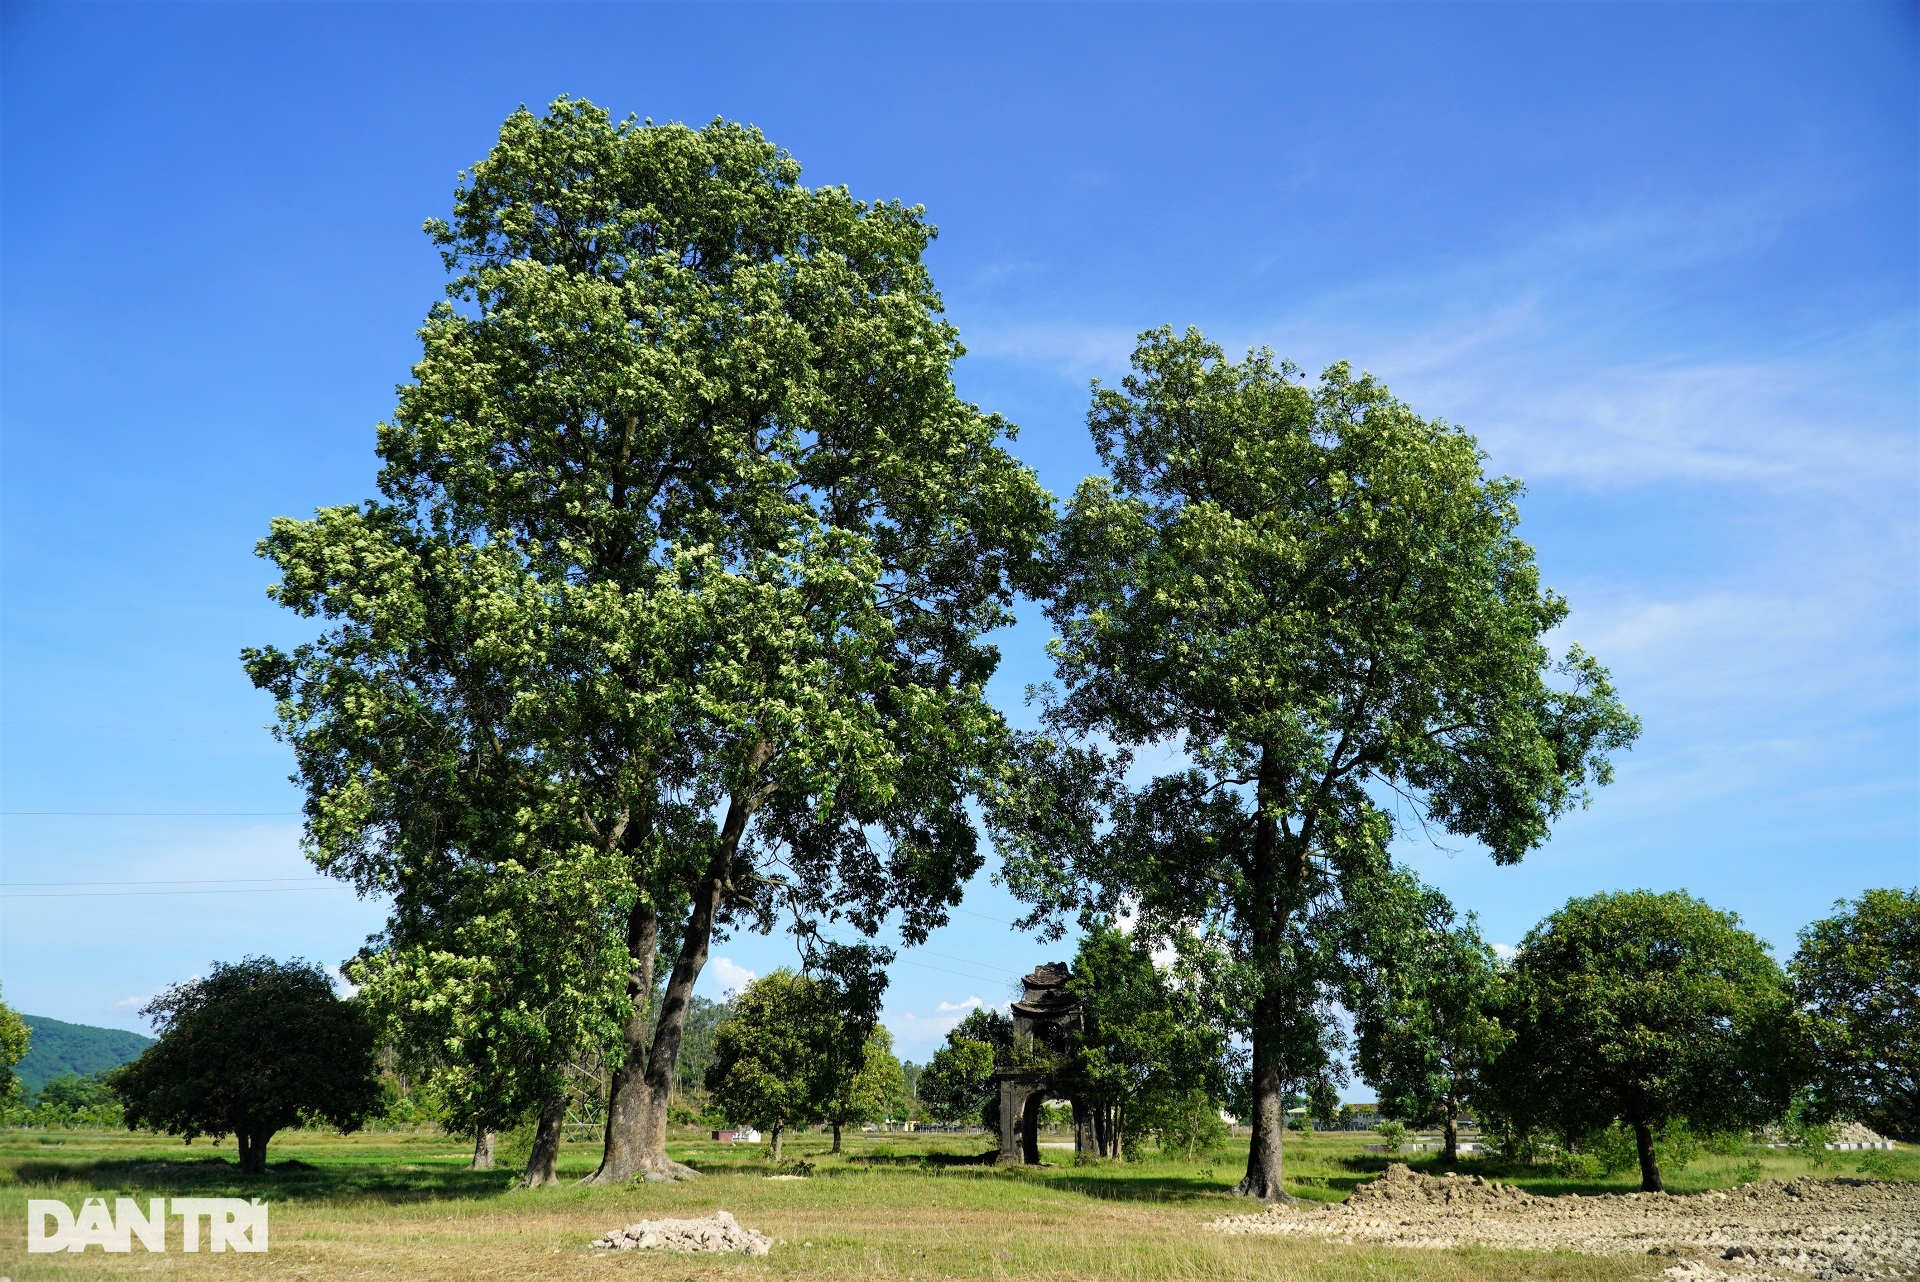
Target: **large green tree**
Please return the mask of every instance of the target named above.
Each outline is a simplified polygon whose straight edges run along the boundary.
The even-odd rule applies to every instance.
[[[1857,1118],[1886,1134],[1910,1141],[1920,1140],[1920,889],[1871,889],[1855,901],[1838,903],[1839,912],[1804,928],[1791,968],[1795,994],[1808,1018],[1814,1046],[1813,1102],[1820,1115]]]
[[[266,1148],[274,1133],[314,1117],[350,1132],[380,1107],[381,1095],[375,1069],[373,1029],[358,1004],[338,997],[326,972],[312,963],[251,957],[236,963],[214,963],[207,976],[170,987],[140,1012],[155,1024],[159,1038],[112,1079],[130,1129],[143,1127],[185,1136],[235,1134],[242,1174],[264,1174]]]
[[[1633,1129],[1644,1191],[1663,1188],[1654,1145],[1656,1131],[1676,1121],[1704,1133],[1771,1122],[1785,1112],[1800,1074],[1800,1036],[1787,979],[1762,942],[1738,924],[1738,919],[1682,892],[1631,891],[1574,899],[1527,934],[1514,965],[1512,994],[1502,1011],[1514,1038],[1494,1068],[1502,1110],[1519,1125],[1543,1124],[1574,1140],[1619,1122]]]
[[[750,127],[617,123],[591,104],[561,99],[543,116],[517,111],[457,190],[453,217],[429,224],[454,280],[422,330],[423,354],[379,438],[379,500],[276,525],[262,549],[281,569],[277,600],[334,626],[295,652],[250,651],[253,679],[273,692],[307,792],[308,842],[319,865],[435,917],[450,912],[448,886],[528,867],[606,890],[614,919],[582,922],[625,952],[623,1024],[599,1181],[686,1174],[665,1155],[668,1104],[689,1001],[717,930],[841,916],[869,935],[893,912],[909,942],[940,923],[981,861],[965,805],[997,758],[1003,725],[983,694],[998,655],[979,638],[1001,624],[1050,519],[1047,495],[1003,447],[1011,428],[957,398],[950,368],[962,351],[921,260],[933,232],[916,207],[855,201],[844,189],[802,187],[797,164]],[[655,1008],[655,956],[672,958]]]
[[[1518,482],[1486,478],[1474,439],[1446,423],[1421,418],[1374,381],[1334,365],[1312,386],[1264,352],[1234,364],[1195,331],[1145,334],[1120,388],[1096,387],[1089,423],[1108,474],[1081,484],[1058,531],[1051,613],[1059,687],[1032,774],[1001,803],[1009,883],[1044,916],[1077,906],[1110,913],[1131,904],[1148,939],[1212,938],[1224,960],[1234,1029],[1251,1041],[1251,1144],[1243,1194],[1279,1198],[1286,1088],[1325,1071],[1324,1000],[1338,970],[1303,921],[1359,888],[1385,865],[1397,814],[1484,845],[1498,862],[1512,863],[1546,839],[1552,821],[1609,777],[1607,758],[1637,732],[1599,665],[1576,648],[1556,661],[1542,638],[1566,617],[1566,602],[1541,586],[1531,549],[1516,536]],[[1183,764],[1130,791],[1117,781],[1128,750],[1176,748]],[[1117,763],[1074,737],[1117,744]]]

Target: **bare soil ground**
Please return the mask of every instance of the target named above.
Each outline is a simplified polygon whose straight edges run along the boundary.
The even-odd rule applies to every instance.
[[[1226,1216],[1207,1226],[1225,1234],[1320,1237],[1348,1243],[1425,1247],[1462,1246],[1671,1257],[1668,1276],[1700,1282],[1722,1279],[1920,1279],[1920,1184],[1850,1179],[1801,1179],[1750,1183],[1728,1190],[1680,1196],[1636,1193],[1588,1197],[1542,1197],[1474,1176],[1427,1176],[1396,1162],[1380,1179],[1357,1187],[1345,1203],[1276,1205],[1263,1214]]]

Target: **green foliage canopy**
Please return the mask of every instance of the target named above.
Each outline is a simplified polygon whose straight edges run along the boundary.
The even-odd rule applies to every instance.
[[[1108,1150],[1123,1148],[1130,1131],[1130,1113],[1156,1129],[1173,1129],[1179,1148],[1207,1147],[1216,1129],[1204,1126],[1204,1115],[1218,1113],[1217,1099],[1225,1094],[1226,1040],[1192,991],[1174,987],[1137,939],[1103,924],[1084,935],[1074,961],[1068,988],[1083,1003],[1084,1027],[1067,1071],[1085,1103],[1108,1112],[1107,1125],[1096,1129],[1109,1134]]]
[[[618,939],[604,883],[571,875],[578,869],[558,861],[545,867],[508,867],[500,877],[465,879],[462,894],[444,897],[447,908],[428,930],[402,922],[347,965],[346,976],[360,987],[358,998],[401,1059],[442,1104],[441,1123],[458,1135],[509,1130],[566,1089],[564,1069],[576,1051],[617,1046],[628,957],[611,943]],[[598,921],[600,929],[581,929],[582,921]]]
[[[602,1179],[675,1171],[664,1152],[666,1110],[686,1007],[716,928],[769,925],[775,913],[847,918],[867,934],[896,909],[909,940],[938,924],[980,862],[964,803],[996,761],[1002,723],[983,695],[998,654],[979,637],[1003,622],[1050,518],[1047,495],[1002,446],[1012,429],[956,397],[950,369],[961,350],[921,259],[933,232],[918,210],[800,185],[798,164],[749,127],[640,124],[563,97],[543,117],[517,111],[456,193],[453,217],[429,224],[454,280],[422,330],[423,355],[379,439],[381,499],[275,525],[261,549],[281,570],[276,600],[334,629],[296,652],[249,651],[252,678],[274,694],[307,791],[307,838],[319,865],[437,915],[470,864],[485,878],[559,863],[614,910],[582,922],[627,951],[625,1033]],[[658,1018],[649,1011],[656,945],[678,943]]]
[[[1281,1104],[1288,1085],[1305,1086],[1328,1071],[1328,991],[1338,974],[1331,936],[1311,925],[1383,868],[1394,822],[1381,800],[1391,794],[1431,826],[1484,843],[1497,862],[1512,863],[1547,838],[1552,822],[1610,777],[1608,758],[1638,732],[1599,664],[1576,648],[1556,661],[1541,639],[1567,616],[1565,600],[1541,588],[1531,549],[1516,536],[1518,482],[1484,477],[1476,442],[1454,426],[1420,418],[1375,381],[1335,364],[1311,387],[1263,351],[1235,364],[1198,332],[1144,334],[1120,388],[1096,388],[1088,422],[1108,474],[1081,483],[1056,534],[1051,614],[1059,691],[1048,707],[1052,734],[1031,744],[1029,771],[997,808],[1009,884],[1044,918],[1076,908],[1111,915],[1130,905],[1149,939],[1211,939],[1224,1010],[1252,1044],[1253,1143],[1243,1192],[1280,1197]],[[1175,745],[1191,764],[1130,790],[1120,784],[1133,747]]]
[[[357,1004],[336,997],[328,974],[316,964],[251,957],[236,963],[215,963],[207,976],[170,987],[142,1010],[160,1032],[157,1042],[113,1078],[130,1128],[145,1127],[186,1137],[236,1135],[242,1173],[264,1174],[266,1147],[274,1133],[307,1119],[319,1119],[349,1132],[380,1107],[381,1093],[375,1070],[373,1030]]]
[[[1817,1114],[1826,1117],[1853,1117],[1886,1134],[1910,1141],[1920,1139],[1920,889],[1870,889],[1856,901],[1837,904],[1841,911],[1804,929],[1791,968],[1795,995],[1809,1021],[1814,1048],[1813,1100]]]
[[[942,1123],[979,1125],[991,1132],[999,1128],[999,1094],[993,1075],[994,1068],[1013,1063],[1013,1032],[1010,1018],[998,1010],[976,1007],[949,1032],[944,1043],[933,1055],[919,1077],[918,1098],[930,1117]]]
[[[818,980],[782,968],[752,981],[734,997],[732,1017],[715,1032],[715,1056],[707,1071],[706,1084],[714,1102],[731,1121],[772,1131],[777,1156],[781,1131],[819,1120],[823,1103],[818,1070],[822,1043],[834,1033],[831,1006]]]
[[[1484,1093],[1485,1076],[1512,1036],[1499,1020],[1504,991],[1499,963],[1471,917],[1461,920],[1444,896],[1398,871],[1357,906],[1349,926],[1361,936],[1346,952],[1352,960],[1343,993],[1357,1029],[1356,1064],[1362,1077],[1375,1088],[1382,1112],[1422,1125],[1439,1123],[1444,1130],[1446,1162],[1457,1160],[1458,1120],[1468,1101]]]
[[[0,1001],[0,1105],[10,1102],[20,1089],[20,1084],[14,1072],[15,1066],[29,1053],[30,1033],[20,1015],[4,1003]]]
[[[1762,942],[1726,914],[1682,892],[1631,891],[1574,899],[1531,931],[1520,948],[1504,1018],[1515,1038],[1495,1067],[1500,1110],[1521,1125],[1547,1125],[1573,1140],[1619,1122],[1635,1130],[1645,1190],[1662,1188],[1653,1139],[1668,1124],[1682,1121],[1699,1134],[1770,1122],[1785,1113],[1800,1071],[1800,1036],[1786,979]]]

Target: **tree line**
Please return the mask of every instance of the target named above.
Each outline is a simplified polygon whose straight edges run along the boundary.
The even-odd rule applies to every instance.
[[[1324,1025],[1317,1056],[1283,1084],[1299,1125],[1339,1126],[1338,1088],[1349,1080],[1349,1066],[1379,1096],[1378,1116],[1441,1129],[1443,1164],[1458,1162],[1460,1120],[1471,1115],[1487,1141],[1511,1157],[1626,1152],[1649,1192],[1663,1189],[1659,1152],[1794,1119],[1804,1124],[1852,1118],[1899,1139],[1920,1137],[1920,1036],[1911,1017],[1920,989],[1920,891],[1872,890],[1802,931],[1796,956],[1783,968],[1736,918],[1682,892],[1616,892],[1574,899],[1533,929],[1506,962],[1439,893],[1400,873],[1327,950],[1343,961],[1328,977],[1328,995],[1348,1018]],[[1220,1112],[1248,1116],[1247,1045],[1234,1043],[1232,1013],[1208,1006],[1217,994],[1192,958],[1155,961],[1142,937],[1097,925],[1082,937],[1070,986],[1083,1002],[1085,1030],[1050,1065],[1098,1116],[1100,1156],[1134,1155],[1147,1136],[1175,1152],[1214,1149],[1225,1138]],[[952,1030],[921,1078],[921,1098],[937,1119],[999,1127],[994,1070],[1027,1062],[1005,1015],[979,1009]]]
[[[1230,1093],[1253,1128],[1243,1193],[1278,1198],[1287,1096],[1328,1076],[1344,977],[1374,971],[1408,992],[1441,954],[1404,945],[1425,909],[1388,852],[1409,825],[1478,843],[1497,863],[1517,862],[1603,783],[1640,729],[1595,657],[1545,640],[1568,615],[1518,534],[1520,483],[1487,474],[1475,439],[1338,363],[1313,378],[1259,350],[1236,362],[1194,330],[1145,333],[1120,384],[1094,387],[1088,421],[1104,469],[1060,506],[1010,450],[1015,426],[959,396],[952,368],[964,350],[923,260],[935,232],[921,209],[801,184],[796,161],[745,125],[652,125],[562,97],[542,115],[517,110],[456,189],[451,216],[427,223],[451,279],[420,330],[422,352],[377,438],[377,496],[273,523],[259,550],[279,571],[271,597],[320,629],[306,644],[245,651],[304,789],[304,845],[318,868],[392,902],[387,926],[345,967],[371,1039],[433,1076],[453,1125],[477,1136],[534,1120],[530,1183],[548,1182],[582,1057],[606,1066],[600,1183],[688,1177],[665,1144],[694,987],[715,943],[738,931],[793,930],[803,959],[787,994],[840,1010],[845,1040],[827,1052],[851,1072],[869,1045],[891,951],[874,942],[885,928],[910,948],[942,923],[984,861],[978,813],[1031,929],[1056,937],[1077,920],[1123,996],[1095,993],[1128,1041],[1083,1050],[1112,1146],[1164,1100]],[[1053,625],[1054,681],[1036,694],[1039,730],[1016,733],[985,693],[1000,656],[989,637],[1035,600]],[[791,1095],[744,1045],[715,1059],[716,1079],[770,1120],[830,1115],[818,1081]],[[1195,1040],[1246,1050],[1244,1071],[1158,1080],[1141,1045],[1198,1057]],[[1174,955],[1182,985],[1158,990],[1128,957],[1136,947]],[[184,989],[157,1013],[169,1028],[194,1018]]]

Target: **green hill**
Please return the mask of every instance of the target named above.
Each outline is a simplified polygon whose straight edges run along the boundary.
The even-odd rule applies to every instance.
[[[14,1070],[26,1092],[35,1093],[48,1081],[69,1073],[84,1076],[113,1068],[137,1058],[154,1039],[128,1031],[73,1024],[23,1013],[21,1017],[31,1030],[30,1050]]]

